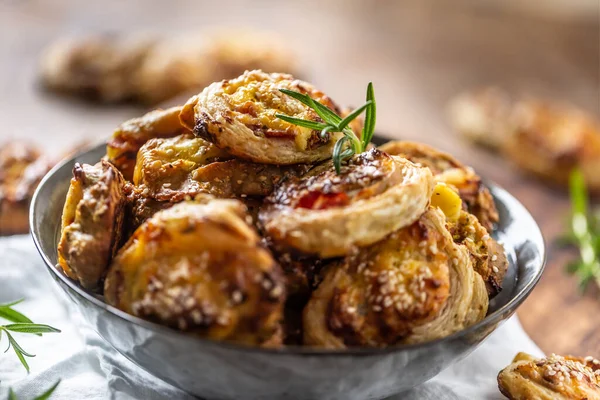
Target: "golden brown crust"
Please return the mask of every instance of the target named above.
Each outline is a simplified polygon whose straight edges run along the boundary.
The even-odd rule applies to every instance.
[[[144,58],[156,41],[146,36],[106,34],[81,38],[62,39],[54,43],[47,49],[42,58],[40,68],[41,82],[48,88],[56,91],[72,93],[103,102],[117,102],[134,98],[136,89],[132,79]]]
[[[422,166],[430,168],[436,180],[453,186],[457,189],[467,211],[476,216],[481,224],[491,233],[494,224],[498,222],[499,218],[492,195],[483,183],[481,179],[471,168],[466,166],[449,154],[437,150],[425,144],[405,141],[392,141],[380,146],[381,150],[393,155],[404,157]]]
[[[382,347],[400,342],[410,335],[414,328],[432,319],[444,307],[450,291],[449,270],[452,257],[447,250],[455,246],[444,226],[444,215],[438,210],[430,209],[415,223],[392,234],[372,246],[358,250],[358,252],[327,268],[324,279],[312,296],[304,311],[304,340],[307,345],[331,348],[342,348],[352,346]]]
[[[75,164],[73,171],[73,176],[63,210],[61,236],[58,248],[59,265],[68,276],[79,281],[84,288],[95,289],[104,277],[108,266],[120,243],[122,232],[125,202],[124,187],[124,181],[119,171],[106,161],[102,161],[94,166]]]
[[[553,354],[549,357],[538,359],[523,353],[519,353],[510,365],[498,373],[498,385],[501,393],[511,400],[528,400],[532,399],[547,400],[596,400],[600,399],[600,362],[592,357],[581,358],[569,356],[564,357]]]
[[[410,344],[420,343],[445,337],[460,331],[480,321],[486,316],[489,304],[489,300],[484,281],[473,267],[468,249],[462,245],[456,244],[447,249],[448,254],[451,258],[450,269],[450,294],[448,300],[442,309],[433,320],[414,328],[412,333],[403,341]]]
[[[600,123],[591,116],[571,107],[539,101],[528,100],[516,103],[511,119],[512,131],[503,149],[506,155],[521,168],[546,180],[566,186],[568,182],[570,172],[577,167],[581,169],[588,185],[592,191],[600,190],[600,180],[598,172],[600,168]]]
[[[504,276],[508,267],[508,262],[503,247],[490,236],[488,232],[479,222],[476,217],[462,210],[460,216],[456,222],[449,224],[449,229],[456,243],[464,245],[469,252],[472,264],[476,272],[482,277],[486,284],[487,291],[490,298],[496,296],[502,289],[502,284]]]
[[[107,302],[129,313],[207,338],[232,341],[247,344],[273,344],[273,335],[279,334],[285,296],[284,276],[268,251],[260,246],[260,238],[248,223],[245,207],[236,200],[215,200],[201,204],[193,202],[181,203],[157,213],[138,228],[113,261],[105,283],[105,295]]]
[[[0,236],[27,233],[29,229],[29,205],[36,188],[44,175],[48,172],[52,165],[51,161],[40,153],[38,149],[29,144],[13,141],[0,145]]]
[[[341,174],[337,175],[331,162],[316,166],[300,179],[290,179],[281,184],[274,193],[265,200],[265,204],[259,215],[259,219],[266,233],[278,246],[292,248],[307,254],[314,254],[324,258],[347,255],[354,246],[366,246],[376,242],[394,231],[415,221],[426,208],[433,189],[433,180],[429,169],[418,167],[407,160],[390,156],[374,149],[355,156],[341,168]]]
[[[174,138],[149,140],[139,151],[133,181],[145,195],[159,201],[178,202],[201,193],[206,193],[222,198],[258,196],[262,197],[270,194],[276,185],[285,177],[296,176],[306,171],[308,167],[303,165],[295,166],[280,166],[254,163],[232,158],[229,154],[219,149],[211,143],[188,133]]]
[[[191,98],[184,107],[180,116],[182,123],[201,137],[236,156],[253,162],[284,165],[302,163],[313,163],[330,158],[334,144],[342,133],[332,133],[323,138],[318,131],[294,125],[277,118],[275,114],[282,114],[301,119],[322,122],[320,118],[312,109],[295,99],[280,92],[282,88],[306,94],[329,107],[339,114],[339,110],[331,99],[308,83],[297,80],[291,75],[275,73],[268,74],[258,70],[246,72],[237,78],[211,84],[198,95]]]
[[[120,125],[114,132],[107,144],[107,156],[109,161],[119,169],[126,180],[132,180],[137,156],[139,150],[149,140],[155,138],[168,138],[180,135],[190,131],[181,124],[178,117],[182,107],[173,107],[165,110],[159,109],[149,112],[141,117],[129,120]]]

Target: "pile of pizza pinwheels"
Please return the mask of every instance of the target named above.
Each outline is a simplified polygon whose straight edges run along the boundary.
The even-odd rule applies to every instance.
[[[365,106],[355,110],[340,108],[324,93],[291,75],[253,70],[238,77],[211,84],[182,106],[153,111],[121,124],[108,141],[106,156],[95,165],[75,164],[64,208],[58,252],[60,269],[86,289],[103,296],[107,303],[133,315],[199,337],[267,347],[298,345],[337,349],[352,347],[381,347],[434,340],[464,329],[485,317],[490,299],[499,292],[508,264],[503,247],[490,236],[499,217],[491,194],[474,171],[451,156],[420,143],[396,141],[377,147],[370,143],[374,127],[375,102],[370,84]],[[365,123],[358,117],[366,110]]]

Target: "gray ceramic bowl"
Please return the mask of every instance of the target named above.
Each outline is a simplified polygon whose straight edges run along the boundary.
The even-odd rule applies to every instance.
[[[76,161],[94,164],[105,154],[105,145],[99,145],[63,162],[48,173],[39,186],[32,202],[30,218],[31,230],[36,245],[52,277],[76,305],[92,327],[119,352],[139,366],[156,376],[194,395],[212,399],[376,399],[402,392],[429,380],[445,368],[469,354],[501,323],[511,316],[532,290],[542,274],[545,261],[544,243],[540,230],[527,210],[507,192],[494,185],[490,187],[500,214],[500,221],[495,237],[504,243],[510,263],[509,270],[504,282],[504,290],[491,302],[488,316],[474,326],[445,338],[422,344],[378,349],[359,348],[342,351],[320,350],[298,347],[275,349],[252,348],[191,337],[176,331],[129,315],[104,303],[100,298],[85,290],[55,267],[57,260],[56,247],[59,235],[61,215],[73,165]]]

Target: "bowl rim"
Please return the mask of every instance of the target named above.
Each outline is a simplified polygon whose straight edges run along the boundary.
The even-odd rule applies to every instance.
[[[381,348],[365,347],[352,347],[344,349],[327,349],[305,346],[294,345],[277,348],[268,348],[247,345],[192,336],[183,332],[134,316],[108,304],[84,289],[55,266],[42,249],[41,240],[35,227],[36,213],[36,206],[39,201],[41,190],[54,175],[59,170],[72,163],[79,157],[96,150],[101,146],[106,146],[106,141],[94,143],[63,160],[53,167],[42,179],[36,189],[31,202],[29,212],[29,228],[36,248],[54,279],[58,278],[65,285],[80,297],[97,307],[127,322],[157,333],[176,337],[178,340],[198,342],[204,345],[213,346],[244,352],[285,356],[336,356],[340,357],[349,356],[373,356],[431,347],[465,337],[484,327],[494,325],[502,322],[506,313],[513,314],[529,295],[539,281],[546,267],[547,259],[546,241],[537,223],[527,208],[506,190],[492,182],[484,181],[495,199],[500,196],[519,205],[533,223],[531,227],[538,238],[540,245],[539,249],[541,264],[538,272],[526,283],[524,287],[502,306],[477,323],[450,335],[423,343],[411,344],[399,344]],[[377,134],[375,140],[382,142],[393,140]]]

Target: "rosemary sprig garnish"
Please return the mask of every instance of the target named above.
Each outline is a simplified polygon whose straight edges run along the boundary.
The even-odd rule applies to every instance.
[[[597,217],[590,213],[588,194],[583,174],[578,169],[571,173],[569,185],[572,210],[570,225],[570,231],[565,240],[577,246],[579,250],[579,259],[567,265],[567,270],[578,277],[580,290],[584,291],[591,282],[595,282],[600,288],[600,231]]]
[[[370,82],[367,88],[366,103],[354,110],[344,118],[342,118],[329,108],[321,103],[302,93],[284,89],[280,89],[281,92],[301,102],[312,109],[325,122],[318,122],[296,118],[281,114],[276,114],[276,117],[295,125],[315,130],[321,131],[321,136],[325,138],[331,133],[340,132],[344,134],[334,145],[332,157],[336,172],[340,173],[341,165],[343,161],[348,159],[354,155],[365,151],[373,136],[375,128],[376,118],[376,105],[372,83]],[[359,139],[349,126],[352,121],[360,116],[365,111],[365,120],[363,130]]]
[[[42,394],[34,398],[33,400],[45,400],[49,399],[60,383],[62,381],[58,380],[56,383]],[[8,400],[18,400],[17,396],[12,389],[9,389],[9,395]]]
[[[6,336],[8,342],[8,346],[4,352],[6,353],[11,347],[26,370],[29,372],[29,366],[25,357],[35,357],[35,355],[28,353],[20,346],[11,333],[20,333],[33,334],[39,336],[45,333],[56,333],[61,331],[48,325],[33,323],[29,318],[12,308],[14,306],[23,301],[23,299],[17,301],[5,304],[0,304],[0,318],[13,322],[9,324],[0,325],[0,341],[2,338],[2,333]]]

